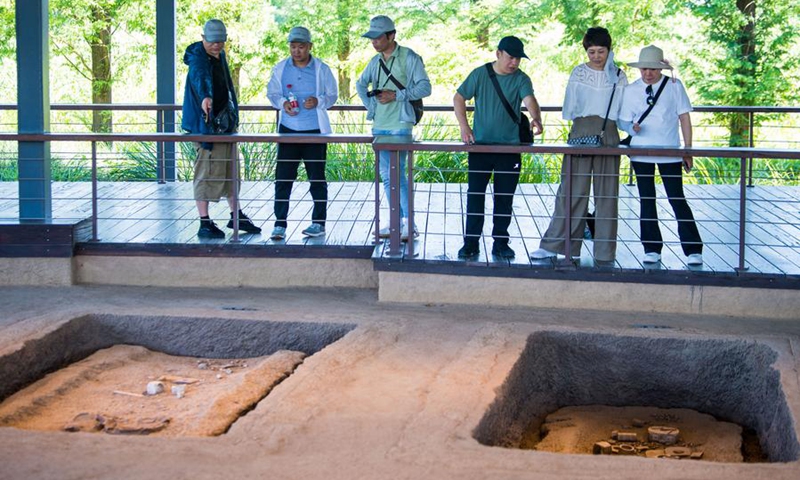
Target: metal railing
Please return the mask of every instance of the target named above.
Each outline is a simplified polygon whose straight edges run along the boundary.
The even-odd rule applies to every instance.
[[[392,185],[398,185],[399,174],[398,161],[400,152],[408,152],[408,165],[409,203],[413,197],[414,153],[430,151],[443,152],[466,152],[504,154],[556,154],[576,156],[583,155],[628,155],[680,157],[686,156],[728,158],[738,159],[740,163],[739,180],[738,257],[737,271],[747,271],[745,247],[746,243],[747,207],[747,176],[748,166],[752,159],[783,159],[800,160],[800,150],[756,149],[747,147],[739,148],[681,148],[659,147],[583,147],[566,145],[467,145],[461,142],[424,142],[404,140],[399,137],[385,139],[377,138],[373,145],[375,151],[388,151],[393,165]],[[392,233],[390,237],[389,252],[390,257],[403,255],[399,234],[399,199],[394,195],[390,208],[392,213],[390,218]],[[567,268],[574,268],[571,251],[571,240],[575,238],[564,238],[565,252],[563,266]],[[567,203],[572,196],[571,176],[568,168],[565,177],[565,199]],[[571,232],[571,214],[565,217],[566,225],[565,232]],[[413,224],[414,209],[409,205],[409,224]],[[408,244],[409,254],[413,256],[413,241]],[[569,204],[564,211],[570,212]]]

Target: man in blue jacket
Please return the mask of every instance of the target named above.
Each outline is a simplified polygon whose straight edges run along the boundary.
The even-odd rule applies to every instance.
[[[182,112],[182,129],[190,134],[214,134],[208,120],[224,113],[226,107],[234,111],[236,120],[226,133],[234,133],[238,125],[238,104],[224,50],[224,45],[227,40],[227,33],[223,21],[212,19],[206,22],[203,30],[202,41],[191,44],[184,53],[184,63],[189,66],[186,82]],[[225,233],[209,218],[209,201],[217,202],[222,197],[226,197],[231,210],[231,220],[227,223],[227,228],[233,228],[233,213],[235,209],[233,194],[233,177],[232,143],[195,143],[197,155],[194,170],[194,196],[200,218],[200,225],[197,236],[201,238],[225,238]],[[239,210],[239,229],[249,233],[260,233],[261,229],[253,224],[243,212]]]

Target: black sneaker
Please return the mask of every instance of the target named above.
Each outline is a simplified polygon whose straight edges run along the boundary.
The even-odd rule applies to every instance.
[[[201,219],[199,229],[197,235],[200,238],[225,238],[225,233],[220,229],[217,226],[212,220],[208,219]]]
[[[514,258],[515,254],[514,250],[509,247],[507,243],[501,243],[495,242],[492,249],[492,255],[507,259]]]
[[[479,255],[480,251],[479,245],[475,244],[471,244],[465,243],[458,252],[458,258],[466,259],[475,257]]]
[[[244,213],[240,211],[239,214],[239,230],[254,234],[261,233],[262,229],[254,225],[250,219]],[[233,213],[231,213],[231,219],[227,224],[227,228],[233,229]]]

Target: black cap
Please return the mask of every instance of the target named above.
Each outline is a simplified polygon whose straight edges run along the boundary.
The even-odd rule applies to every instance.
[[[514,36],[506,36],[499,41],[498,50],[504,51],[508,54],[513,57],[522,58],[530,58],[525,54],[522,41],[518,38]]]

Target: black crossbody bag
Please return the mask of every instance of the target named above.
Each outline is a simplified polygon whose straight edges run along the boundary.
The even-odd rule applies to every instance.
[[[639,118],[637,123],[641,125],[644,120],[649,114],[652,110],[657,102],[661,94],[664,89],[669,77],[665,76],[664,77],[655,95],[652,103]],[[620,145],[624,145],[629,146],[633,137],[629,135],[620,141]]]
[[[492,66],[492,63],[487,63],[485,66],[495,89],[504,107],[513,120],[519,127],[519,133],[520,143],[525,144],[533,143],[533,135],[531,131],[531,125],[527,115],[520,111],[520,117],[517,117],[517,115],[504,95],[501,89]]]
[[[409,100],[414,112],[415,118],[415,125],[417,125],[421,119],[423,115],[424,111],[424,107],[422,99],[418,99],[416,100]],[[381,58],[379,58],[379,62],[381,67],[387,76],[387,78],[395,84],[399,90],[404,90],[407,88],[395,78],[385,64]]]

